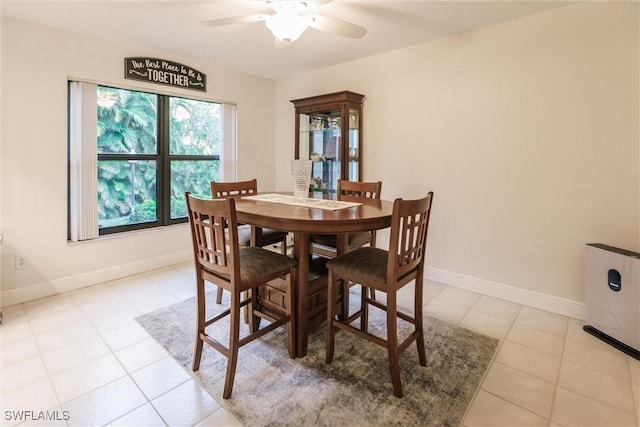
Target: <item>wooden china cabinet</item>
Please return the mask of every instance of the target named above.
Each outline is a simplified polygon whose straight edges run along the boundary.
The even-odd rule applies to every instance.
[[[362,108],[364,96],[350,91],[349,90],[290,101],[295,105],[295,159],[309,159],[313,161],[310,194],[317,198],[335,199],[338,179],[360,181],[362,174]]]

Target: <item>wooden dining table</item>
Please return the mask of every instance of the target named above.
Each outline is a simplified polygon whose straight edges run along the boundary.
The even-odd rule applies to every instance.
[[[326,319],[326,302],[327,282],[323,261],[311,258],[310,247],[310,234],[336,234],[345,237],[344,233],[384,229],[390,226],[393,206],[393,202],[384,200],[357,200],[362,203],[353,207],[331,210],[277,203],[242,197],[236,199],[237,221],[258,227],[282,230],[293,233],[293,255],[298,264],[295,275],[295,326],[296,357],[302,357],[306,355],[309,334]]]

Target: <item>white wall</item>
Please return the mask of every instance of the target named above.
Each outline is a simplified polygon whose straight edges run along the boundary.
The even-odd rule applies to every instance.
[[[590,2],[559,9],[395,51],[322,69],[278,82],[276,94],[277,187],[285,187],[289,181],[287,162],[293,155],[293,108],[289,100],[347,89],[364,94],[364,180],[383,180],[383,198],[416,197],[435,191],[428,249],[428,273],[431,278],[534,305],[557,304],[549,309],[579,317],[584,295],[583,287],[585,243],[598,242],[640,251],[639,99],[638,2]]]
[[[435,201],[429,240],[428,274],[437,280],[534,305],[547,301],[566,314],[578,313],[583,300],[584,244],[596,241],[640,251],[640,199],[638,3],[592,2],[568,7],[308,73],[277,82],[222,70],[204,62],[139,47],[87,38],[4,17],[1,22],[2,142],[0,205],[5,244],[2,253],[2,302],[3,306],[189,258],[189,238],[185,226],[129,234],[76,245],[66,243],[67,78],[72,77],[159,91],[166,88],[122,79],[124,56],[158,56],[187,64],[208,74],[208,99],[237,102],[239,118],[239,179],[257,177],[263,190],[290,189],[289,161],[293,156],[293,108],[288,100],[346,89],[365,94],[364,139],[364,179],[383,180],[383,198],[416,197],[434,189]],[[15,254],[26,256],[27,269],[14,271]],[[174,94],[193,95],[197,92],[171,90]]]
[[[2,105],[1,212],[5,242],[2,253],[2,305],[7,305],[131,274],[190,258],[190,238],[185,225],[104,238],[91,242],[76,244],[67,244],[67,80],[71,77],[159,92],[238,103],[239,179],[257,178],[262,190],[274,190],[274,135],[275,117],[273,112],[275,83],[271,80],[223,70],[201,61],[135,46],[88,38],[2,16],[1,38],[2,42]],[[209,91],[205,94],[123,79],[124,58],[128,56],[146,56],[163,58],[186,64],[207,73]],[[14,269],[15,255],[26,256],[27,267],[19,272]]]

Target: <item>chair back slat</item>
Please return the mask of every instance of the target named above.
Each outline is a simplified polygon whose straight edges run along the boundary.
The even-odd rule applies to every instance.
[[[395,283],[397,279],[414,270],[424,268],[426,242],[433,192],[429,192],[425,198],[414,200],[395,199],[394,203],[391,230],[388,265],[388,283]]]
[[[252,179],[254,180],[230,182],[210,182],[212,198],[216,199],[220,198],[239,197],[253,195],[257,194],[257,179]]]
[[[216,200],[196,198],[187,191],[186,196],[195,258],[200,265],[209,270],[232,277],[240,267],[233,261],[238,259],[238,247],[237,224],[234,198]]]
[[[349,200],[354,200],[354,198],[376,199],[380,199],[382,183],[381,181],[373,182],[362,182],[356,181],[338,180],[337,187],[338,200],[342,200],[343,196],[347,196]]]

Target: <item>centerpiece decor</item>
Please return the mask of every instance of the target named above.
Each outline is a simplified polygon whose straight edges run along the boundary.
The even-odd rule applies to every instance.
[[[308,159],[295,159],[291,161],[291,172],[293,180],[293,192],[295,197],[301,199],[308,198],[311,179],[312,161]]]

